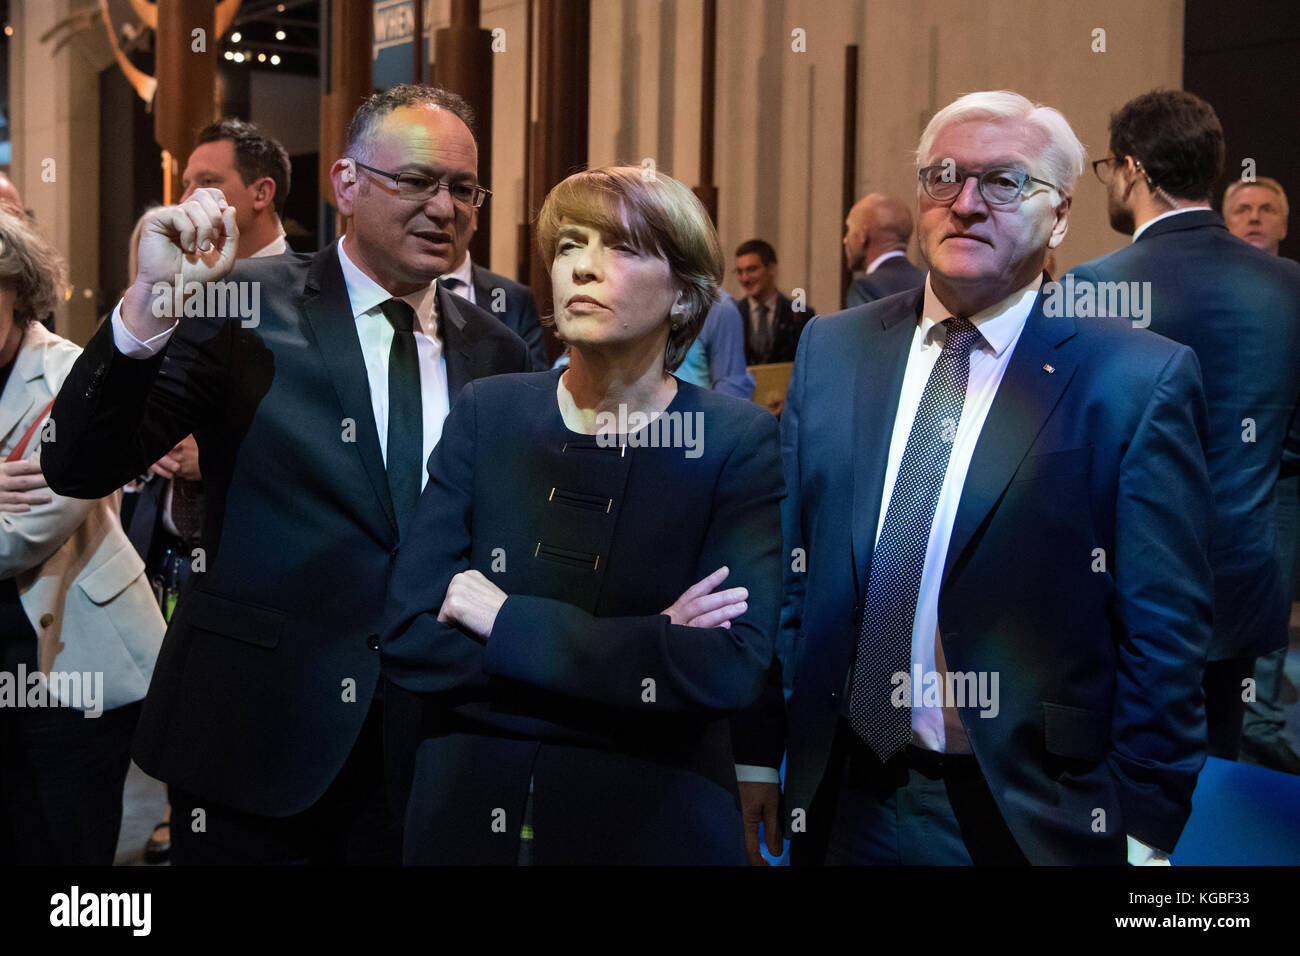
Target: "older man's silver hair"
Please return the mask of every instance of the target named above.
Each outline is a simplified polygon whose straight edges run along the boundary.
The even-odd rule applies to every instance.
[[[1076,184],[1085,167],[1087,152],[1063,114],[1053,108],[1034,103],[1020,94],[1004,90],[975,92],[964,95],[935,114],[926,127],[919,142],[916,155],[918,167],[929,165],[937,158],[930,155],[934,141],[943,128],[960,122],[1020,122],[1035,128],[1044,135],[1045,141],[1040,156],[1042,177],[1058,185],[1062,196],[1072,196]]]
[[[1246,187],[1257,186],[1270,190],[1278,196],[1281,214],[1285,221],[1289,216],[1289,208],[1287,196],[1281,184],[1275,178],[1264,176],[1258,176],[1253,181],[1235,180],[1229,184],[1225,191],[1223,199],[1222,208],[1224,215],[1228,214],[1230,201],[1237,192]]]

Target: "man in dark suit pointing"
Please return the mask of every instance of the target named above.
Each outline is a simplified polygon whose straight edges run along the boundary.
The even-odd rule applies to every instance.
[[[782,646],[794,679],[789,705],[787,800],[794,862],[875,863],[1121,863],[1172,850],[1190,811],[1190,796],[1205,755],[1205,721],[1199,679],[1209,635],[1211,579],[1206,553],[1210,495],[1204,455],[1205,409],[1197,363],[1191,350],[1118,319],[1078,318],[1048,308],[1044,257],[1066,237],[1073,188],[1084,166],[1084,149],[1061,114],[1008,91],[965,95],[934,116],[919,145],[919,245],[929,271],[926,287],[811,321],[803,333],[782,424],[787,492],[783,515],[791,562],[782,613]]]
[[[398,861],[402,787],[385,788],[380,744],[407,698],[380,684],[377,638],[390,572],[452,397],[470,378],[528,368],[524,344],[495,318],[437,288],[434,280],[451,266],[453,231],[482,200],[470,109],[458,97],[431,87],[399,86],[367,99],[349,126],[347,152],[330,170],[339,210],[349,221],[347,236],[315,255],[235,261],[235,211],[218,190],[199,189],[182,205],[160,209],[143,232],[138,278],[74,367],[53,411],[58,438],[46,443],[42,458],[51,487],[70,496],[95,497],[117,488],[190,432],[197,438],[204,476],[206,512],[195,574],[172,619],[140,722],[134,756],[142,768],[172,786],[174,862],[305,863]]]

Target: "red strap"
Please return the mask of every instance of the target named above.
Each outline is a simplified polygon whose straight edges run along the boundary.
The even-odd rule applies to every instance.
[[[18,444],[10,453],[5,460],[9,462],[17,461],[23,458],[28,445],[37,427],[51,411],[54,401],[50,401],[29,427]]]

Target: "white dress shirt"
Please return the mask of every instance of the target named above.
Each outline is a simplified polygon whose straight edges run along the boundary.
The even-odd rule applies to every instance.
[[[279,235],[273,240],[249,256],[249,258],[257,258],[283,254],[289,250],[289,249],[282,225],[279,229]]]
[[[938,643],[938,603],[941,580],[956,513],[973,452],[995,396],[1043,280],[1038,276],[1027,286],[998,303],[969,317],[984,339],[972,350],[966,395],[930,531],[921,580],[912,639],[912,667],[920,666],[922,674],[942,673],[942,650]],[[878,541],[908,439],[928,378],[940,355],[943,330],[935,327],[953,314],[938,301],[927,275],[923,309],[911,343],[890,445],[877,529]],[[943,708],[919,706],[922,702],[913,700],[912,719],[914,744],[930,750],[965,752],[969,750],[958,722],[952,748],[948,747]]]
[[[394,331],[379,307],[393,296],[350,261],[342,237],[338,244],[339,257],[364,357],[381,449],[386,465],[388,421],[388,362]],[[440,437],[443,424],[450,408],[445,358],[437,331],[436,282],[430,282],[425,288],[401,298],[415,309],[417,324],[415,331],[421,386],[424,461],[426,465]],[[422,471],[421,488],[427,483],[427,466]]]
[[[337,249],[364,360],[381,451],[386,464],[388,421],[388,360],[394,331],[379,307],[392,296],[349,260],[341,238]],[[437,331],[436,284],[432,281],[426,288],[400,298],[412,306],[416,315],[415,337],[421,384],[424,462],[428,461],[439,438],[449,407],[446,365]],[[120,300],[111,318],[115,345],[123,355],[133,358],[147,358],[165,346],[176,325],[142,343],[129,332],[122,319]],[[427,468],[422,468],[422,488],[427,482]]]
[[[454,279],[459,280],[462,284],[454,290],[449,286],[447,290],[477,305],[477,298],[473,281],[472,264],[471,256],[467,253],[460,267],[444,274],[440,279],[444,284],[449,280]]]

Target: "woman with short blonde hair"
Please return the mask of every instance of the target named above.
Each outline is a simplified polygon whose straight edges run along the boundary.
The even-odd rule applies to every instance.
[[[664,174],[617,166],[577,173],[551,191],[538,218],[539,245],[551,268],[556,333],[572,348],[568,370],[493,377],[468,384],[445,422],[414,524],[398,555],[381,651],[389,679],[425,696],[428,736],[419,750],[407,815],[405,858],[410,863],[743,863],[747,861],[734,764],[763,762],[739,732],[734,755],[729,716],[754,704],[772,664],[781,579],[779,502],[783,491],[776,420],[760,407],[679,381],[671,374],[698,333],[723,274],[720,248],[709,217],[688,189]]]

